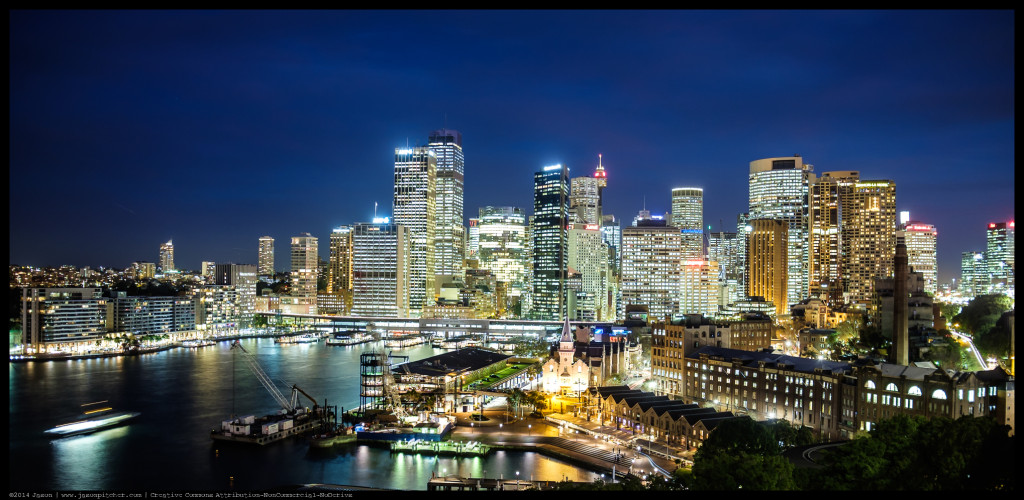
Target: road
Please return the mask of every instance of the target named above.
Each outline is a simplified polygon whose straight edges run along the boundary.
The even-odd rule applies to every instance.
[[[952,330],[949,331],[958,339],[968,344],[969,348],[969,351],[973,353],[979,365],[985,369],[994,369],[995,364],[990,365],[981,357],[980,353],[974,344],[972,338],[959,332]]]

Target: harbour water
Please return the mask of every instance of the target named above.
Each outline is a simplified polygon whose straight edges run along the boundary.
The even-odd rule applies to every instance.
[[[517,470],[521,479],[592,481],[600,475],[534,452],[496,451],[485,457],[464,458],[393,454],[389,450],[361,445],[338,446],[330,452],[312,451],[302,439],[291,439],[261,447],[212,441],[208,433],[231,415],[263,415],[280,409],[227,340],[212,346],[194,349],[179,348],[136,356],[64,361],[9,363],[9,491],[215,491],[258,491],[312,483],[351,485],[402,490],[425,490],[431,474],[515,478]],[[312,344],[277,344],[268,339],[242,339],[242,345],[256,356],[261,366],[287,397],[293,383],[322,402],[349,410],[359,404],[359,354],[372,349],[382,350],[380,343],[332,347],[323,342]],[[79,418],[82,404],[106,400],[115,410],[142,412],[127,425],[80,436],[51,439],[44,430]],[[392,352],[416,360],[444,352],[428,343]]]

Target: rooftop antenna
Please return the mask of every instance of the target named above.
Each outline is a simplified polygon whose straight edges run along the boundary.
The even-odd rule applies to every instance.
[[[377,207],[378,203],[376,202],[375,201],[374,215],[374,219],[378,218],[377,217],[376,215],[377,211]]]

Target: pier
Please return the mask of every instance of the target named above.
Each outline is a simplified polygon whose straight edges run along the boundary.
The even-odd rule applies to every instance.
[[[407,441],[397,441],[391,442],[390,447],[392,452],[426,453],[435,454],[451,454],[461,456],[483,456],[487,454],[491,451],[491,447],[477,441],[437,441],[409,440]]]
[[[428,482],[427,491],[511,491],[534,490],[548,490],[560,483],[555,481],[537,481],[520,479],[486,478],[464,478],[453,475],[439,477],[432,477]]]

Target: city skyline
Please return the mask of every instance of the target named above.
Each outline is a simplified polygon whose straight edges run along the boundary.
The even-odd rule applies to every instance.
[[[815,173],[856,169],[864,179],[892,179],[896,185],[896,208],[937,229],[939,283],[959,277],[961,252],[986,250],[986,225],[1013,220],[1013,11],[31,11],[10,12],[11,264],[127,267],[134,261],[156,261],[160,243],[174,241],[175,267],[196,270],[202,261],[257,264],[258,238],[269,234],[280,243],[307,232],[324,241],[318,252],[326,261],[332,228],[371,221],[375,211],[391,216],[395,148],[426,146],[434,129],[459,131],[465,156],[464,221],[485,206],[513,206],[533,214],[533,174],[548,164],[567,165],[570,178],[593,175],[600,156],[608,178],[603,211],[626,224],[643,208],[660,215],[670,211],[673,187],[700,187],[704,193],[704,226],[735,231],[737,215],[747,211],[749,163],[761,159],[799,154]],[[286,271],[287,261],[276,255],[276,270]]]

